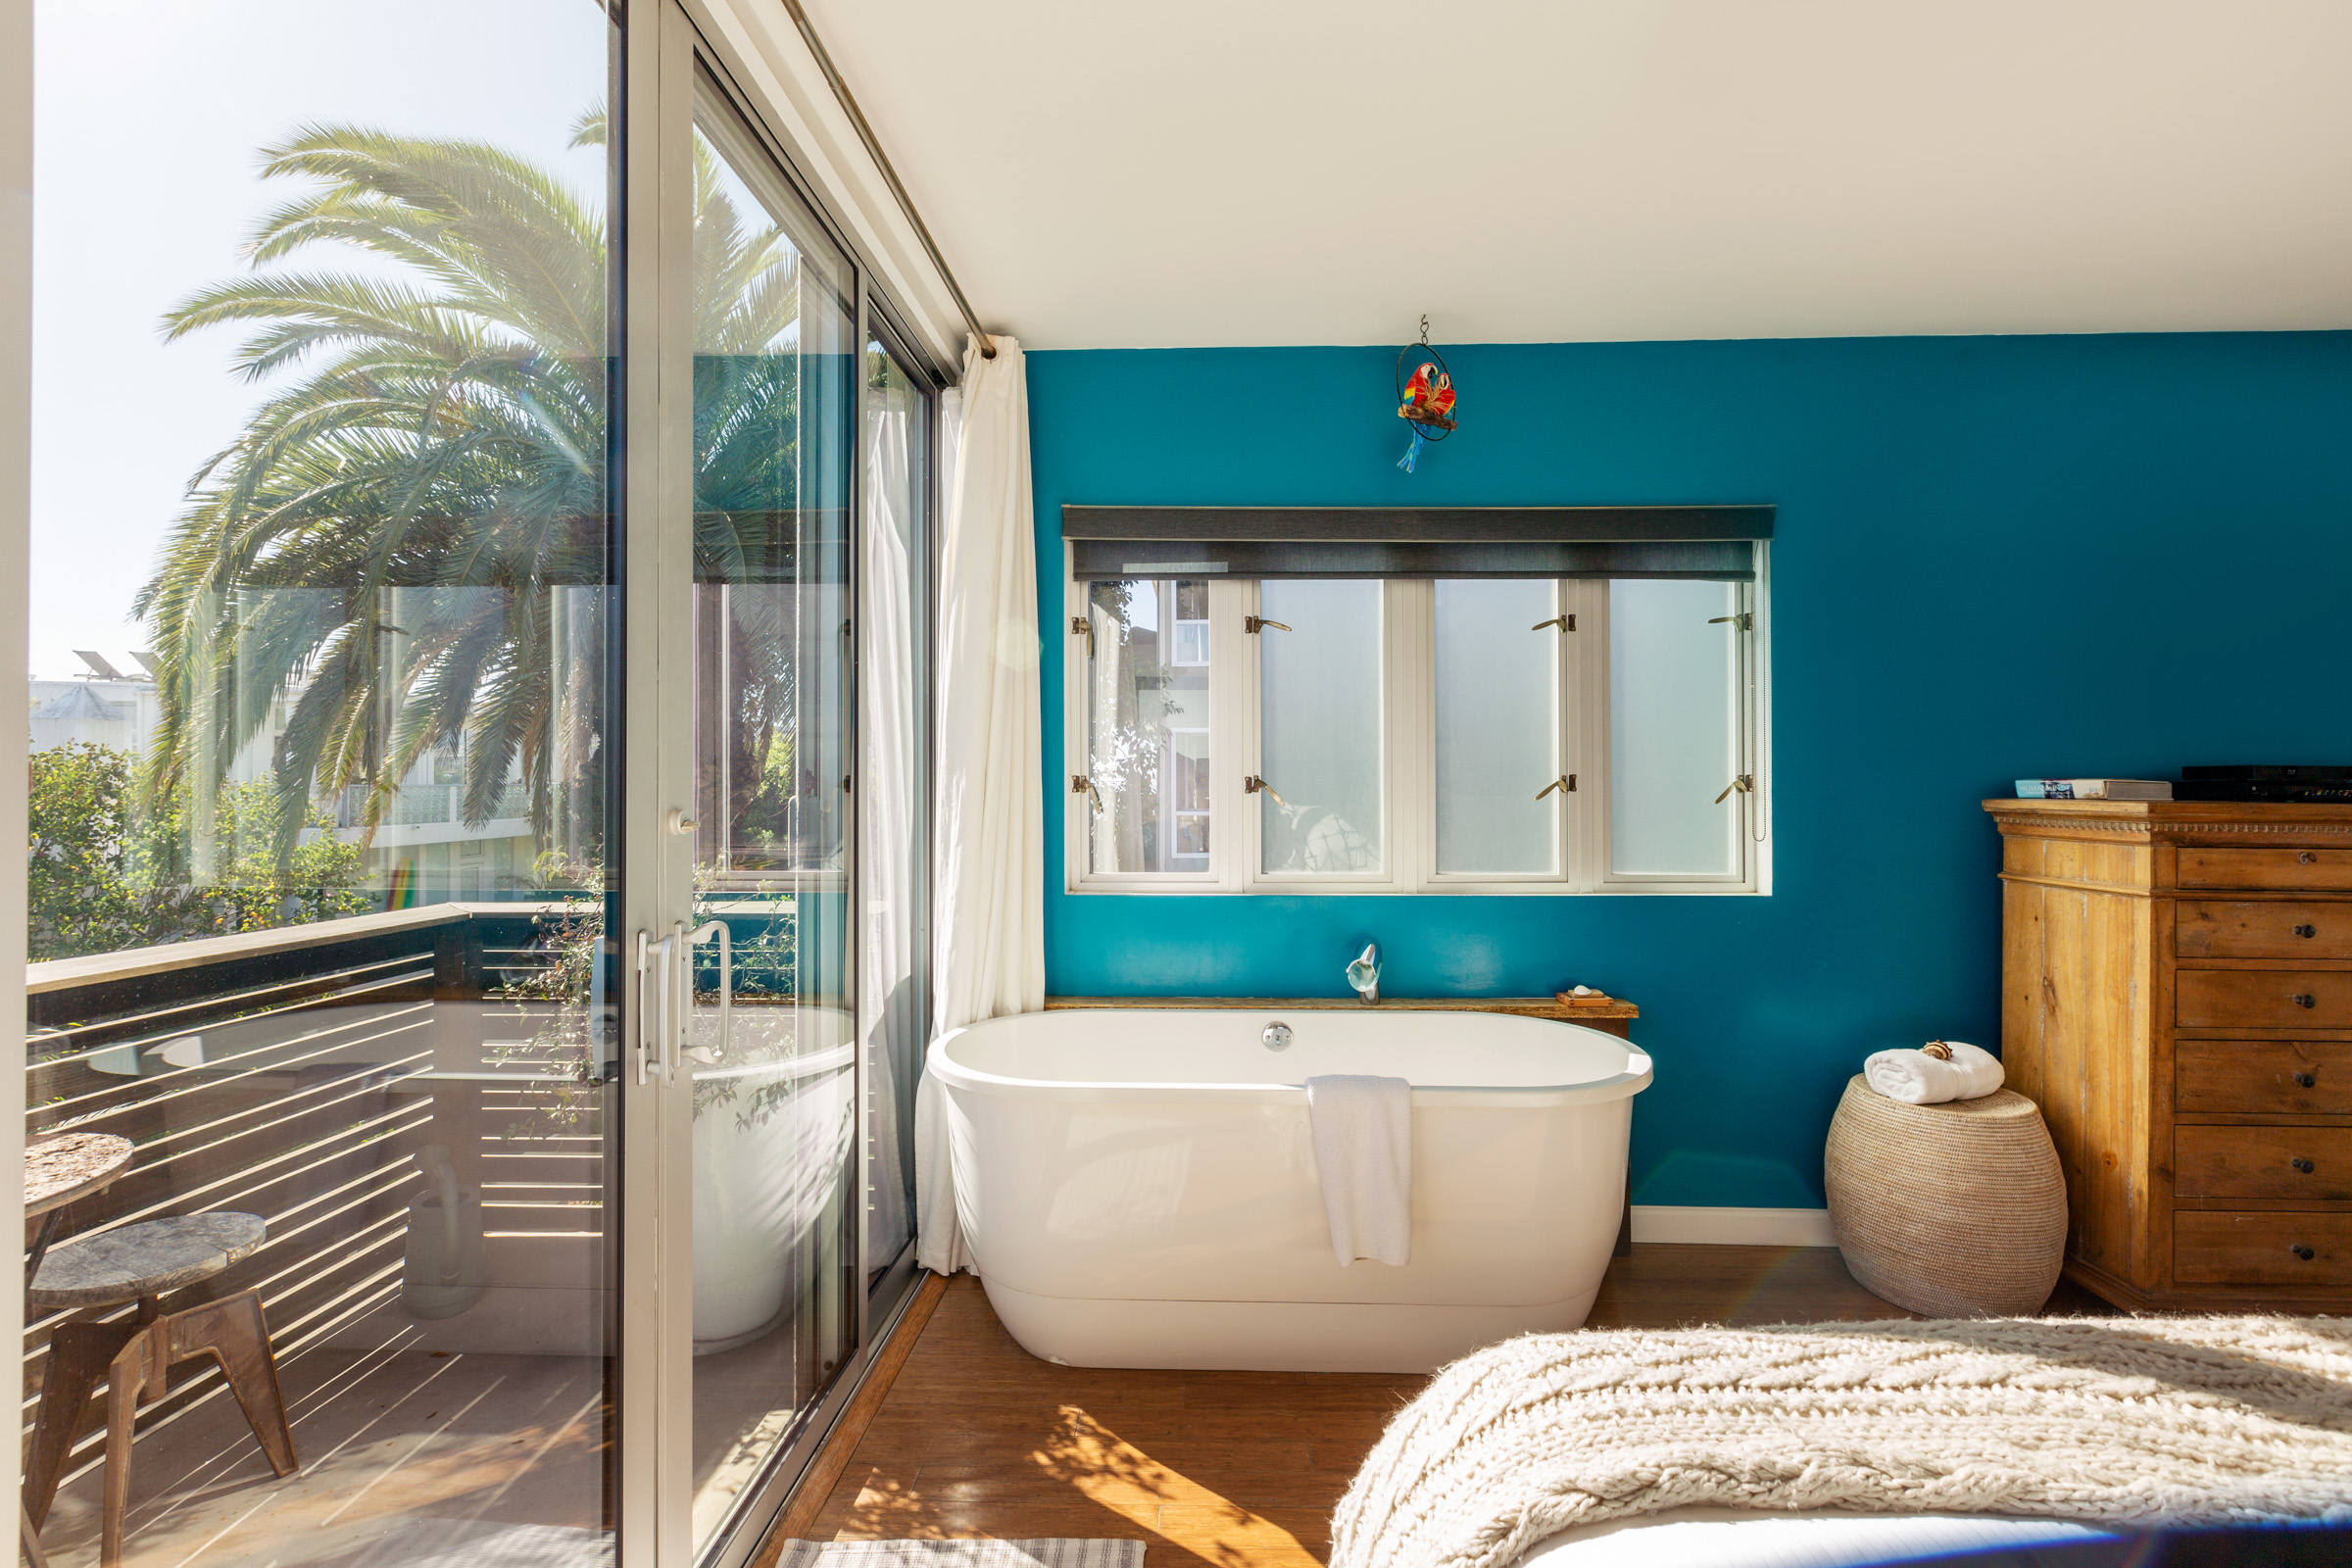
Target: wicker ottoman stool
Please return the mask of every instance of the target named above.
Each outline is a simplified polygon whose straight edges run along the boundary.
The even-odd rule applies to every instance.
[[[1897,1305],[1936,1317],[2033,1314],[2042,1307],[2060,1276],[2068,1223],[2063,1173],[2052,1142],[2034,1102],[2007,1089],[1976,1100],[1916,1106],[1879,1095],[1858,1075],[1851,1079],[1834,1118],[1825,1154],[1825,1184],[1836,1240],[1848,1269],[1867,1290]]]

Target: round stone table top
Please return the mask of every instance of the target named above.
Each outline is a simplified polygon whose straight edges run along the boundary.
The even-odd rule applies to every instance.
[[[27,1217],[37,1216],[108,1185],[129,1165],[134,1150],[128,1139],[102,1133],[72,1133],[28,1145],[24,1152],[24,1210]]]
[[[212,1212],[151,1220],[76,1239],[52,1249],[44,1257],[27,1296],[32,1305],[46,1310],[109,1305],[160,1294],[218,1275],[267,1242],[266,1223],[257,1215],[235,1212]]]

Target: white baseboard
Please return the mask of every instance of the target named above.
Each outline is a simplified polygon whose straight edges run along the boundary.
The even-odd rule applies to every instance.
[[[1636,1204],[1632,1208],[1632,1240],[1637,1243],[1832,1247],[1837,1244],[1827,1208],[1705,1207]]]

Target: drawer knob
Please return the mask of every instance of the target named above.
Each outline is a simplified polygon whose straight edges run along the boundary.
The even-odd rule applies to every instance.
[[[2290,1164],[2296,1171],[2307,1174],[2312,1173],[2316,1168],[2314,1161],[2308,1158],[2298,1157],[2290,1160]]]
[[[2309,1089],[2316,1086],[2316,1073],[2306,1071],[2293,1074],[2293,1083],[2302,1088]]]
[[[2292,929],[2296,937],[2308,939],[2316,937],[2316,925],[2306,923],[2295,925]]]
[[[2315,852],[2305,851],[2298,854],[2298,862],[2304,864],[2315,864],[2317,858]]]
[[[2300,1259],[2307,1261],[2312,1260],[2316,1255],[2314,1250],[2307,1246],[2298,1244],[2290,1247],[2290,1251]]]
[[[2316,1007],[2316,996],[2312,994],[2296,994],[2291,999],[2294,1004],[2307,1009]]]

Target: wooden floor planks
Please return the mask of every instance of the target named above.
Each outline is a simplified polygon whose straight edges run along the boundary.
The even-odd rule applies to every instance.
[[[761,1562],[770,1563],[786,1536],[819,1539],[1103,1537],[1146,1541],[1146,1568],[1310,1568],[1326,1559],[1330,1512],[1392,1414],[1418,1391],[1421,1379],[1405,1376],[1099,1370],[1056,1366],[1027,1355],[998,1322],[975,1279],[951,1281],[824,1495],[798,1500]],[[1590,1321],[1594,1328],[1910,1317],[1860,1289],[1832,1249],[1642,1245],[1613,1263]],[[2051,1311],[2103,1311],[2098,1302],[2063,1288]]]

